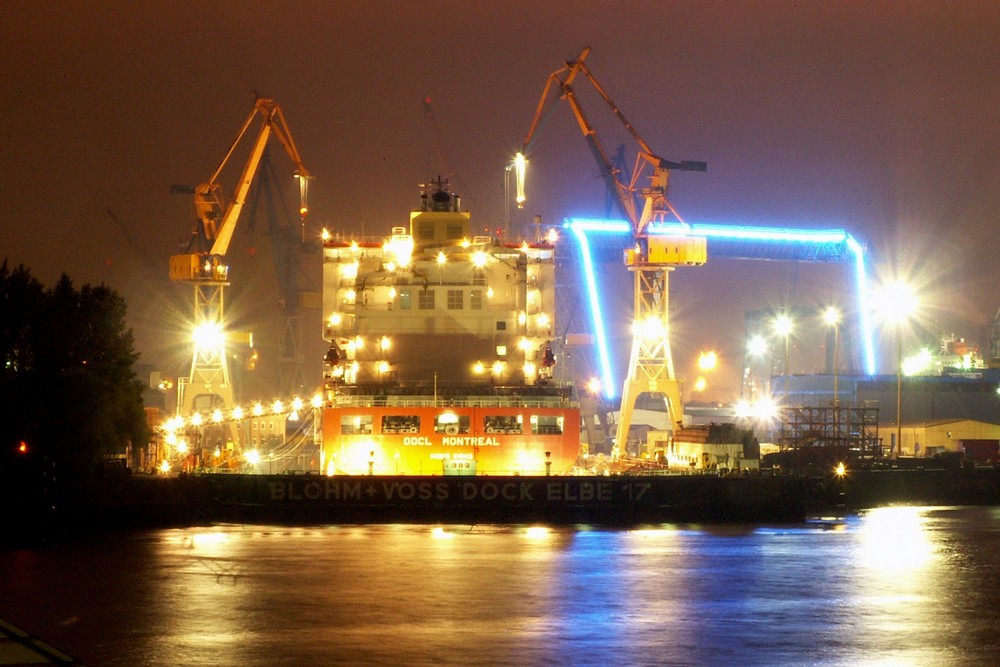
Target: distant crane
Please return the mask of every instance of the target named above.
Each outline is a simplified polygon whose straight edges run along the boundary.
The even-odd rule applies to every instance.
[[[451,181],[455,175],[452,171],[450,155],[440,127],[433,110],[432,98],[428,95],[423,98],[422,103],[423,112],[428,121],[434,137],[438,172]]]
[[[561,99],[568,103],[595,159],[609,191],[615,195],[620,212],[630,224],[635,246],[625,251],[625,264],[634,277],[634,316],[631,352],[622,397],[616,439],[619,449],[624,453],[636,400],[641,393],[663,394],[670,423],[675,432],[681,425],[683,417],[680,384],[674,373],[669,338],[669,273],[677,266],[702,265],[707,259],[706,238],[684,235],[686,224],[666,197],[669,174],[672,169],[703,172],[707,170],[707,163],[691,161],[672,162],[657,156],[622,113],[584,63],[590,51],[589,46],[574,60],[564,62],[564,66],[549,76],[518,160],[523,165],[542,122],[556,105],[552,100]],[[583,110],[573,87],[574,80],[582,74],[639,146],[632,171],[627,178],[608,155]],[[680,226],[675,234],[651,233],[651,229],[672,221]],[[639,188],[637,182],[650,170],[648,187]],[[518,199],[523,202],[523,192],[518,192]]]
[[[197,222],[187,252],[170,257],[170,280],[194,285],[194,305],[195,343],[190,375],[178,385],[178,414],[185,416],[233,407],[235,402],[225,351],[227,336],[225,325],[223,291],[228,284],[228,268],[225,258],[249,190],[260,163],[266,145],[272,133],[276,136],[297,168],[295,174],[300,186],[300,216],[303,233],[308,209],[307,197],[310,175],[304,166],[286,124],[280,108],[272,99],[257,98],[252,110],[219,166],[207,182],[194,188],[194,200]],[[223,199],[219,176],[257,116],[263,121],[232,197],[226,204]]]
[[[246,230],[253,232],[258,221],[258,214],[263,210],[266,221],[271,253],[280,294],[282,329],[278,359],[278,384],[281,395],[292,395],[302,391],[306,383],[303,344],[303,314],[306,309],[320,310],[321,298],[319,291],[303,289],[302,254],[318,250],[318,245],[309,242],[294,229],[270,155],[270,149],[266,149],[261,162],[260,173],[250,198]]]

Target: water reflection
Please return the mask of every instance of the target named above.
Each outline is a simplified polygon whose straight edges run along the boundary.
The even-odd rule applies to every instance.
[[[165,531],[37,551],[0,553],[0,566],[12,576],[0,581],[0,615],[94,665],[504,664],[989,664],[1000,650],[991,619],[1000,599],[1000,513],[994,508],[897,508],[877,509],[838,525],[700,527],[664,526],[625,531],[534,526],[344,526],[293,528],[231,526]]]
[[[936,556],[936,546],[929,528],[928,510],[924,508],[904,506],[897,506],[874,509],[868,512],[859,532],[858,563],[897,581],[905,577],[913,577],[933,564]]]

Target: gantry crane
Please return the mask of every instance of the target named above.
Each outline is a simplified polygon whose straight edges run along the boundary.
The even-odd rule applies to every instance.
[[[305,169],[279,106],[272,99],[258,98],[233,143],[209,181],[194,188],[194,200],[197,222],[187,253],[171,256],[170,261],[170,277],[172,281],[192,284],[194,289],[195,343],[190,375],[178,389],[178,414],[185,416],[233,407],[235,403],[225,351],[226,340],[223,291],[228,284],[228,267],[225,258],[248,193],[268,141],[273,132],[295,165],[300,188],[300,214],[303,238],[308,207],[307,199],[309,172]],[[226,204],[223,199],[219,176],[257,117],[261,119],[261,126],[232,197]]]
[[[555,99],[566,100],[594,156],[609,191],[616,197],[619,209],[631,226],[635,246],[625,251],[625,264],[634,277],[634,318],[630,358],[622,395],[615,442],[624,454],[636,398],[643,393],[663,394],[671,426],[674,431],[681,425],[683,417],[680,384],[674,373],[669,338],[669,300],[668,277],[674,267],[700,265],[706,262],[706,239],[684,234],[685,224],[666,196],[670,170],[707,171],[706,163],[692,161],[672,162],[657,156],[621,112],[584,63],[590,49],[586,47],[575,60],[564,62],[564,66],[549,76],[530,128],[516,163],[523,165],[541,124],[555,106]],[[585,114],[573,87],[574,80],[582,74],[639,146],[631,175],[614,165]],[[656,227],[671,222],[675,225],[673,234],[656,233]],[[640,189],[637,182],[648,173],[649,185]],[[523,205],[523,192],[518,192],[518,204]],[[519,185],[523,183],[523,176],[518,178]]]

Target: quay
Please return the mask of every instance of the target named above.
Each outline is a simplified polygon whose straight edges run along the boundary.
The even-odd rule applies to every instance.
[[[411,523],[583,524],[616,527],[672,523],[798,523],[813,517],[843,516],[869,508],[892,504],[951,505],[1000,505],[1000,467],[953,468],[926,470],[882,469],[848,471],[842,478],[832,474],[537,476],[324,476],[316,474],[251,475],[237,474],[192,474],[173,477],[126,475],[109,478],[47,506],[25,507],[14,533],[39,536],[87,531],[177,527],[223,523],[318,525],[328,524]]]

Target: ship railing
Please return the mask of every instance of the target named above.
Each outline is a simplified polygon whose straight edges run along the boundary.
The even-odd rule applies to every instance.
[[[339,395],[332,398],[333,405],[339,407],[449,407],[464,408],[468,407],[551,408],[578,408],[578,402],[559,397],[505,396],[462,397],[402,396],[362,395]]]

